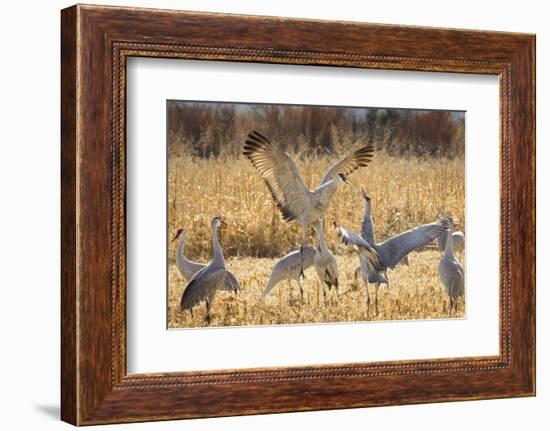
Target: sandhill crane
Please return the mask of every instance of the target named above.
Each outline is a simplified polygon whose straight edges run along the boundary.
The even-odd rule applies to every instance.
[[[381,283],[388,283],[386,272],[388,268],[392,269],[406,256],[412,251],[428,244],[438,237],[440,233],[445,231],[449,225],[449,220],[445,218],[435,222],[419,226],[394,236],[381,243],[376,243],[372,221],[370,198],[363,189],[362,193],[365,203],[365,212],[360,235],[341,227],[336,228],[344,244],[355,245],[359,251],[362,277],[367,287],[369,274],[373,272],[379,273],[379,275],[370,275],[370,279],[375,280],[377,290]],[[374,250],[374,258],[371,254]],[[376,297],[376,309],[378,303]]]
[[[376,236],[374,224],[372,217],[371,210],[370,199],[364,189],[361,189],[361,195],[365,201],[365,209],[363,221],[361,229],[361,235],[371,244],[376,244]],[[385,274],[382,276],[374,274],[373,271],[369,271],[368,274],[369,283],[376,283],[390,285]],[[358,277],[361,275],[361,265],[355,269],[354,276],[355,283],[357,284]],[[409,256],[406,255],[397,263],[409,266]]]
[[[171,242],[178,240],[178,243],[176,251],[176,265],[181,274],[187,281],[191,279],[196,273],[206,266],[206,264],[191,261],[184,256],[184,249],[187,236],[185,231],[180,228]]]
[[[362,277],[364,284],[366,292],[367,300],[367,311],[370,316],[370,303],[369,284],[375,284],[375,312],[377,316],[379,312],[378,305],[378,293],[380,285],[383,284],[389,285],[389,283],[386,272],[379,272],[374,270],[368,258],[360,247],[358,251],[360,263],[360,273]]]
[[[452,233],[452,221],[451,226],[446,233],[447,233],[447,241],[444,253],[440,260],[439,269],[440,279],[444,286],[449,297],[450,302],[449,309],[449,315],[451,317],[453,304],[457,313],[458,309],[458,297],[464,295],[464,270],[459,261],[455,258],[453,250]]]
[[[463,232],[459,231],[453,231],[452,236],[453,250],[459,250],[464,248],[465,241],[465,237]],[[437,241],[438,247],[441,253],[443,254],[445,250],[447,241],[447,237],[448,233],[447,232],[443,232],[438,236]]]
[[[178,240],[178,246],[176,252],[176,266],[183,277],[188,281],[192,279],[194,275],[206,266],[206,264],[191,261],[184,256],[184,248],[187,236],[185,231],[182,229],[178,229],[177,233],[172,241]],[[234,284],[232,278],[228,277],[224,285],[223,290],[234,292]]]
[[[334,285],[338,297],[338,275],[339,275],[337,262],[334,256],[327,246],[324,238],[323,219],[322,217],[320,220],[316,221],[314,225],[318,236],[318,241],[319,243],[314,258],[315,269],[322,285],[324,297],[326,298],[325,286],[327,287],[329,292]]]
[[[274,287],[283,280],[287,280],[290,288],[291,286],[291,281],[294,280],[298,283],[302,300],[304,297],[303,292],[303,288],[300,282],[301,262],[300,250],[299,249],[288,254],[278,261],[274,267],[267,286],[262,295],[264,299]],[[310,245],[305,245],[303,251],[303,267],[305,271],[314,264],[314,258],[316,251],[314,247]]]
[[[295,220],[301,224],[301,253],[303,262],[303,247],[306,243],[308,227],[323,216],[329,207],[332,197],[342,182],[348,182],[347,176],[358,168],[367,166],[372,158],[374,150],[373,145],[367,145],[346,156],[331,166],[323,178],[319,187],[312,191],[307,188],[294,163],[288,154],[273,146],[269,140],[257,131],[253,131],[249,134],[245,144],[243,153],[260,173],[266,184],[285,221],[289,222]],[[300,274],[303,278],[303,266]]]
[[[232,290],[236,293],[240,288],[239,284],[234,275],[226,269],[223,252],[218,239],[218,228],[226,225],[220,217],[213,217],[211,224],[211,228],[213,251],[213,258],[211,262],[194,275],[184,290],[180,303],[181,310],[190,310],[202,301],[206,301],[206,310],[205,321],[208,325],[211,320],[210,311],[215,294],[217,290],[224,289],[226,285],[230,285]]]

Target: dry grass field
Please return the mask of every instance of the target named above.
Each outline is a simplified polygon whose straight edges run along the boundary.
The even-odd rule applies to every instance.
[[[369,167],[355,172],[349,177],[353,184],[342,186],[334,197],[331,208],[325,218],[327,243],[337,258],[340,271],[340,301],[331,293],[325,302],[314,268],[307,269],[304,283],[305,297],[302,302],[296,282],[290,290],[286,281],[277,286],[264,301],[261,297],[274,264],[281,257],[299,246],[300,236],[297,224],[283,222],[260,175],[245,157],[197,158],[175,152],[169,156],[168,219],[168,234],[171,239],[179,227],[185,229],[188,236],[184,254],[190,259],[207,263],[211,258],[210,219],[221,214],[228,226],[220,234],[227,266],[240,281],[241,291],[237,296],[219,291],[212,307],[212,326],[277,324],[377,320],[424,319],[447,317],[448,300],[438,277],[439,252],[433,246],[410,254],[410,266],[401,265],[389,271],[390,287],[380,287],[380,314],[367,313],[365,290],[361,280],[357,287],[352,277],[359,260],[352,250],[342,245],[332,228],[333,221],[359,232],[363,214],[364,206],[359,191],[362,186],[372,198],[373,215],[378,241],[420,224],[436,220],[439,210],[445,210],[460,221],[458,228],[463,229],[465,193],[463,159],[395,157],[378,150]],[[203,327],[204,306],[196,307],[194,313],[180,311],[179,302],[186,283],[175,266],[176,243],[169,243],[169,294],[168,327]],[[314,189],[335,157],[304,158],[299,154],[291,154],[307,185]],[[459,305],[458,318],[464,315],[464,300]],[[459,260],[464,264],[464,254],[460,253]],[[372,300],[375,286],[371,286]],[[316,243],[313,234],[310,242]]]
[[[439,251],[427,250],[419,253],[412,253],[409,266],[401,265],[391,272],[389,288],[383,284],[379,290],[379,315],[374,314],[374,286],[370,285],[371,305],[369,314],[364,286],[361,280],[355,283],[353,273],[358,264],[358,258],[353,254],[337,256],[341,283],[339,301],[333,289],[324,300],[320,284],[314,269],[305,270],[306,279],[302,283],[304,290],[304,301],[300,296],[297,283],[292,281],[291,288],[286,281],[278,284],[264,300],[261,294],[277,259],[263,258],[228,258],[227,266],[239,279],[242,291],[236,295],[225,292],[218,292],[213,308],[211,326],[226,326],[313,323],[346,322],[377,320],[402,320],[448,318],[448,299],[439,282],[437,268],[439,261]],[[204,327],[204,306],[196,308],[193,313],[180,311],[179,302],[186,284],[175,266],[171,264],[169,270],[170,289],[169,300],[169,328]],[[464,315],[464,300],[460,299],[459,306],[458,318]]]

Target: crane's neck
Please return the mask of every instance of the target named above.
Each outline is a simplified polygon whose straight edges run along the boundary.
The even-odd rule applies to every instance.
[[[371,210],[370,202],[366,202],[365,209],[364,224],[364,228],[367,242],[372,245],[376,245],[376,238],[374,229],[374,225],[372,217]]]
[[[447,240],[445,248],[444,256],[446,257],[453,258],[454,256],[453,248],[452,229],[453,231],[452,226],[448,229],[447,234]]]
[[[181,266],[185,261],[186,260],[183,253],[184,253],[184,249],[186,240],[185,234],[183,232],[178,239],[178,244],[176,254],[176,262],[178,267],[182,267]]]
[[[214,256],[213,259],[214,262],[224,262],[224,258],[223,253],[218,237],[218,231],[217,226],[213,225],[212,228],[212,243]]]
[[[315,227],[318,233],[319,244],[319,248],[321,252],[322,253],[326,253],[328,250],[325,242],[324,235],[323,221],[322,220],[318,220]]]

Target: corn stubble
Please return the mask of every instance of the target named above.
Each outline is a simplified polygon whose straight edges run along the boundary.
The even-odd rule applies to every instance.
[[[169,161],[168,220],[168,237],[172,236],[180,227],[189,233],[184,254],[191,259],[207,263],[211,258],[210,220],[215,215],[222,215],[228,226],[219,233],[228,269],[234,273],[241,285],[241,291],[237,296],[219,291],[213,305],[211,326],[227,326],[416,319],[446,318],[448,314],[448,298],[440,282],[438,273],[439,251],[432,245],[410,255],[410,266],[401,265],[389,271],[390,287],[382,286],[379,291],[379,314],[375,317],[373,305],[367,313],[365,289],[362,280],[354,281],[354,272],[358,264],[357,254],[341,244],[332,225],[334,221],[359,232],[365,206],[359,192],[360,187],[365,188],[372,200],[374,222],[378,241],[420,224],[435,220],[440,210],[447,211],[460,221],[464,221],[464,160],[439,158],[427,159],[394,157],[379,150],[368,168],[357,171],[350,178],[353,183],[340,189],[333,198],[332,205],[325,218],[326,242],[337,258],[340,271],[340,301],[333,291],[324,299],[322,289],[313,268],[307,269],[304,282],[305,298],[301,300],[297,284],[280,283],[264,301],[261,296],[276,261],[300,245],[299,225],[281,221],[280,215],[262,179],[246,159],[228,156],[209,159],[194,158],[183,154],[171,154]],[[175,243],[171,243],[169,249],[168,275],[169,279],[169,306],[168,327],[203,327],[204,307],[196,307],[194,313],[180,311],[179,302],[186,283],[175,266]],[[315,188],[323,174],[335,159],[331,157],[301,158],[299,154],[292,154],[293,158],[308,187]],[[464,300],[459,305],[458,318],[464,315]],[[374,286],[370,286],[371,300],[374,300]],[[459,260],[464,264],[464,253],[459,253]],[[311,231],[311,242],[316,244],[315,236]]]

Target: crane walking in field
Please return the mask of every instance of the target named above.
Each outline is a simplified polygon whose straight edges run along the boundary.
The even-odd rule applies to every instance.
[[[449,297],[450,302],[449,309],[449,316],[451,316],[453,307],[454,304],[455,312],[458,312],[458,297],[464,295],[464,270],[459,261],[455,258],[453,250],[452,231],[452,226],[453,222],[451,220],[451,226],[446,233],[447,233],[447,240],[444,253],[440,260],[439,269],[440,279],[444,286]]]
[[[321,218],[328,209],[332,197],[342,182],[348,183],[347,175],[359,168],[367,166],[372,158],[374,150],[373,145],[367,145],[346,156],[330,167],[323,178],[319,187],[312,191],[308,189],[289,155],[275,146],[264,136],[256,131],[249,134],[245,144],[243,153],[260,173],[264,180],[285,221],[289,222],[295,220],[301,224],[301,259],[302,265],[300,274],[303,278],[303,252],[307,239],[307,230],[310,225]]]
[[[342,227],[337,227],[337,231],[344,244],[357,246],[361,267],[361,274],[367,290],[369,278],[376,284],[376,311],[378,315],[378,301],[377,292],[380,284],[384,283],[388,284],[387,269],[393,268],[412,251],[430,243],[449,227],[449,219],[442,219],[432,223],[419,226],[394,236],[381,243],[376,243],[372,219],[370,198],[363,189],[361,193],[365,203],[365,210],[361,233],[357,234]],[[372,253],[365,253],[370,250],[374,251],[376,257],[372,259]],[[368,293],[367,298],[370,304]]]
[[[283,280],[287,280],[290,288],[291,286],[291,281],[294,280],[298,283],[302,300],[304,299],[303,288],[300,282],[301,262],[300,250],[296,250],[288,254],[278,261],[274,267],[267,286],[262,295],[264,299],[275,286]],[[303,267],[305,271],[314,264],[314,259],[316,252],[315,248],[310,245],[305,245],[303,251]]]
[[[211,225],[213,252],[213,260],[207,265],[196,273],[192,278],[185,289],[180,302],[181,310],[190,310],[199,303],[205,301],[206,305],[205,323],[209,324],[211,320],[210,310],[217,290],[226,289],[228,285],[235,294],[240,288],[239,284],[234,275],[226,269],[223,252],[218,239],[218,229],[221,225],[224,228],[225,224],[220,217],[213,217]]]
[[[327,246],[324,238],[323,219],[323,218],[315,222],[315,229],[318,235],[319,244],[315,254],[314,260],[315,268],[322,285],[324,298],[326,299],[325,285],[327,287],[329,292],[334,285],[336,293],[338,297],[338,277],[339,273],[337,263],[334,256]]]

